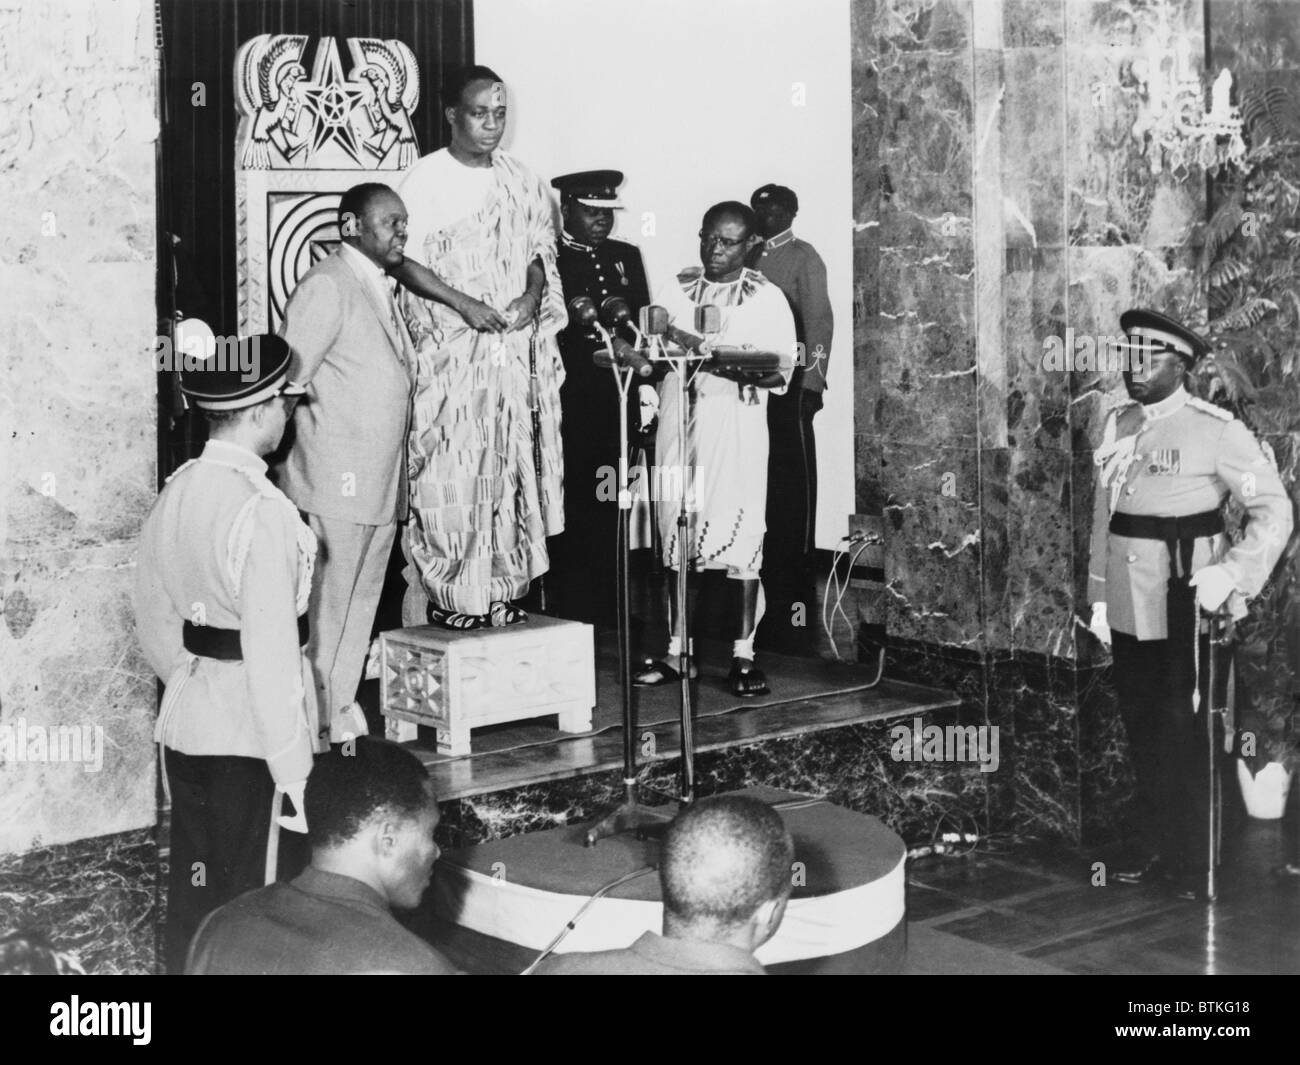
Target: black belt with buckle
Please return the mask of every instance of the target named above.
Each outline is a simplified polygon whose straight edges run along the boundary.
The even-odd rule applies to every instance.
[[[1180,541],[1215,535],[1224,531],[1222,512],[1218,509],[1185,516],[1171,517],[1140,515],[1117,512],[1111,516],[1109,527],[1111,533],[1124,537],[1170,541]]]
[[[1164,541],[1169,551],[1171,580],[1186,581],[1190,575],[1194,546],[1196,538],[1213,536],[1224,531],[1222,512],[1218,509],[1185,516],[1171,517],[1132,514],[1117,512],[1111,516],[1109,527],[1111,533],[1124,537]]]
[[[241,630],[194,625],[187,620],[183,625],[183,644],[186,650],[197,656],[226,661],[242,661]],[[309,618],[305,614],[297,618],[299,646],[306,647],[310,634]]]

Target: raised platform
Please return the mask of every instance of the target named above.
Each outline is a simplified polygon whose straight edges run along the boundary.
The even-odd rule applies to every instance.
[[[762,659],[774,692],[757,705],[725,695],[706,665],[700,686],[695,727],[695,751],[702,753],[876,721],[907,717],[957,707],[961,700],[952,692],[885,679],[877,687],[867,687],[875,672],[865,667],[769,654]],[[566,736],[552,727],[532,723],[492,732],[480,753],[460,758],[440,757],[426,739],[407,744],[426,764],[441,802],[618,769],[623,765],[623,742],[614,656],[603,653],[597,657],[598,704],[594,719],[597,731],[586,736]],[[641,765],[677,758],[681,753],[675,689],[638,690],[638,760]],[[475,748],[480,746],[480,734],[475,734]]]
[[[617,887],[590,908],[557,949],[557,953],[624,948],[646,931],[659,931],[663,921],[656,864],[659,844],[621,835],[584,848],[582,827],[568,827],[524,835],[445,853],[435,868],[433,907],[437,917],[484,936],[538,953],[600,888],[629,874],[645,873]],[[802,971],[895,972],[901,967],[905,943],[905,853],[902,841],[875,818],[784,791],[760,787],[742,792],[775,806],[795,840],[794,891],[779,932],[756,953],[763,964],[798,966]]]

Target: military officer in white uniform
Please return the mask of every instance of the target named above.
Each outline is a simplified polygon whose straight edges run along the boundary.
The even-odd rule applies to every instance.
[[[1120,317],[1132,362],[1123,377],[1131,400],[1107,415],[1103,440],[1094,457],[1099,470],[1091,542],[1088,590],[1094,634],[1112,648],[1114,682],[1137,779],[1134,810],[1138,849],[1113,875],[1122,882],[1136,883],[1168,876],[1186,893],[1186,874],[1204,861],[1203,831],[1208,778],[1203,719],[1193,713],[1197,608],[1212,613],[1225,606],[1236,616],[1245,615],[1244,601],[1260,592],[1292,532],[1292,507],[1272,461],[1251,432],[1229,412],[1189,394],[1185,382],[1189,370],[1209,348],[1203,339],[1171,318],[1150,310],[1129,310]],[[1248,512],[1243,537],[1234,545],[1226,541],[1221,506],[1229,495]]]
[[[170,870],[165,938],[168,971],[183,972],[186,944],[205,915],[235,896],[264,882],[269,828],[283,791],[291,797],[301,829],[302,794],[312,763],[316,726],[315,685],[303,650],[316,540],[292,503],[267,479],[264,456],[277,447],[302,389],[288,382],[289,346],[280,337],[267,335],[241,339],[238,365],[222,370],[211,364],[183,373],[182,390],[209,421],[211,435],[200,457],[184,465],[167,481],[141,532],[135,592],[137,631],[146,657],[166,687],[155,736],[161,747],[172,806]]]

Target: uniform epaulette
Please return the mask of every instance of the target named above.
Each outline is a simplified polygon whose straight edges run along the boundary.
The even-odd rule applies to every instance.
[[[244,566],[251,544],[253,529],[253,515],[259,499],[279,500],[294,514],[301,574],[306,576],[299,581],[296,599],[299,614],[306,610],[317,548],[316,537],[310,528],[299,519],[296,505],[263,474],[241,467],[237,467],[255,491],[242,505],[232,524],[227,545],[227,564],[235,596],[239,596]]]
[[[296,505],[263,473],[243,467],[236,467],[261,498],[278,500],[291,508],[296,515],[298,513]]]
[[[169,475],[164,482],[165,484],[169,483],[181,473],[198,462],[198,458],[193,458],[186,461]]]
[[[703,268],[699,266],[685,268],[676,275],[679,282],[684,285],[693,282],[703,276]]]
[[[1191,397],[1187,400],[1189,406],[1224,421],[1235,421],[1235,416],[1232,412],[1198,397]]]

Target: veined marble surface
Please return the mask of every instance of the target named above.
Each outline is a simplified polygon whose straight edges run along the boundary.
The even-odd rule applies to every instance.
[[[0,177],[9,213],[0,240],[0,286],[8,310],[0,331],[0,725],[12,742],[36,729],[87,729],[103,739],[99,765],[17,757],[0,767],[0,854],[143,827],[155,822],[153,722],[156,704],[155,680],[136,647],[130,597],[136,535],[155,494],[156,460],[154,141],[156,134],[151,6],[125,2],[68,6],[7,5],[0,15],[6,72],[0,139],[23,159]]]

